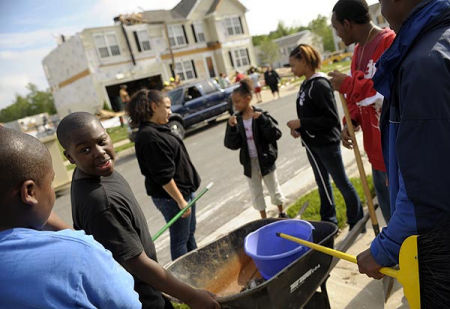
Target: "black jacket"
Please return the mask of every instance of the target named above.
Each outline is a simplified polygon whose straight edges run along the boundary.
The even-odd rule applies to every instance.
[[[177,186],[185,199],[189,198],[190,194],[196,191],[200,184],[200,177],[191,161],[187,151],[183,142],[180,138],[171,133],[170,128],[165,125],[159,125],[149,122],[147,122],[141,125],[137,134],[135,144],[136,154],[141,172],[145,177],[145,183],[147,194],[153,197],[166,198],[170,198],[169,194],[162,188],[166,184],[173,178]]]
[[[257,151],[261,172],[263,176],[275,170],[275,162],[277,158],[277,140],[281,137],[282,133],[277,126],[278,122],[266,111],[254,107],[254,112],[262,112],[261,116],[252,122],[253,136]],[[225,147],[234,150],[240,149],[240,162],[244,167],[244,175],[251,178],[251,167],[250,158],[248,150],[247,140],[242,115],[241,113],[237,113],[237,125],[233,127],[227,124],[226,132],[224,142]]]
[[[271,70],[273,71],[266,71],[264,74],[265,82],[267,85],[271,85],[278,84],[278,82],[280,79],[280,78],[278,74],[275,70]]]
[[[341,127],[335,101],[334,93],[330,82],[324,76],[317,76],[303,82],[300,88],[296,101],[297,115],[301,122],[301,126],[298,130],[304,142],[309,146],[321,146],[331,144],[336,144],[340,142],[340,137]]]

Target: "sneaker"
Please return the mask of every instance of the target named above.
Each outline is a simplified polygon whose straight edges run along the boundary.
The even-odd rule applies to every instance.
[[[288,218],[288,215],[286,213],[282,212],[280,214],[279,212],[278,218]]]

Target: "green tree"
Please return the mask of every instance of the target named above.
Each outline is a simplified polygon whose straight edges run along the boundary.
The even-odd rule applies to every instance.
[[[328,24],[328,18],[324,16],[320,15],[318,15],[318,17],[310,22],[308,26],[309,29],[320,37],[322,38],[323,45],[325,51],[334,51],[335,49],[334,44],[333,33],[332,35],[331,25]]]
[[[54,101],[52,94],[48,91],[42,91],[38,89],[36,85],[30,83],[26,86],[28,93],[25,97],[17,94],[15,98],[14,103],[5,108],[0,111],[0,122],[8,122],[29,116],[38,114],[46,112],[50,114],[55,114],[56,112]]]
[[[266,64],[271,65],[280,58],[279,46],[275,43],[269,39],[265,39],[260,45],[261,55],[261,60],[263,64]]]

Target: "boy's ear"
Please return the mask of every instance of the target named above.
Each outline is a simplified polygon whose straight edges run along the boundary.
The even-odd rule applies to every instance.
[[[22,183],[22,184],[20,188],[20,192],[21,200],[24,204],[26,204],[30,206],[35,206],[39,203],[38,202],[36,195],[37,184],[32,180],[27,180]]]
[[[67,151],[68,150],[64,150],[64,152],[63,152],[65,156],[69,161],[71,164],[75,164],[75,162],[71,156]]]

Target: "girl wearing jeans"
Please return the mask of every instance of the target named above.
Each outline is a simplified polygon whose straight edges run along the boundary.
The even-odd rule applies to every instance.
[[[337,223],[335,205],[329,175],[331,175],[337,187],[343,195],[347,209],[347,219],[350,229],[364,216],[360,200],[353,186],[346,175],[340,149],[340,135],[341,129],[332,86],[325,76],[316,72],[320,65],[320,54],[310,46],[305,44],[301,44],[292,51],[289,58],[292,71],[298,77],[304,76],[305,80],[301,85],[296,104],[298,118],[288,122],[287,126],[291,129],[291,135],[295,138],[301,137],[302,145],[306,148],[308,158],[313,169],[320,196],[321,204],[320,212],[321,220]]]
[[[264,198],[262,182],[264,182],[270,194],[272,203],[278,206],[279,213],[279,217],[287,217],[283,210],[283,204],[285,200],[279,185],[276,173],[275,161],[277,157],[277,145],[276,141],[281,137],[281,132],[277,127],[277,121],[265,111],[254,107],[250,103],[252,99],[252,90],[251,81],[247,80],[240,81],[240,86],[233,91],[232,100],[237,113],[229,118],[226,131],[224,145],[228,148],[234,150],[240,149],[240,161],[244,168],[244,173],[247,177],[252,197],[254,208],[259,211],[262,218],[266,218],[266,204]]]
[[[200,178],[190,159],[189,155],[182,140],[172,132],[167,125],[171,112],[171,100],[158,90],[141,90],[134,95],[131,101],[127,106],[127,110],[130,116],[133,125],[139,127],[135,142],[136,156],[142,173],[145,177],[145,183],[147,194],[151,196],[155,205],[162,213],[166,222],[170,221],[181,209],[185,208],[193,197],[200,184]],[[184,213],[182,218],[178,219],[170,228],[171,258],[174,260],[197,247],[194,235],[196,226],[195,205]]]

